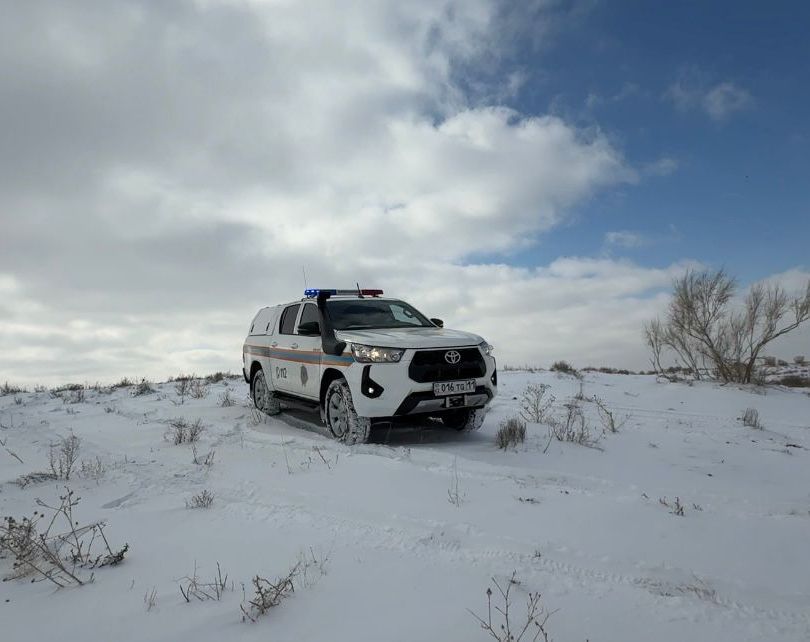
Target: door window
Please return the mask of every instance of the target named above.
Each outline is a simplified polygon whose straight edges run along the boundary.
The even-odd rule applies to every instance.
[[[319,322],[319,318],[318,311],[316,306],[312,304],[305,304],[302,312],[300,322],[299,320],[299,325],[310,322]]]
[[[282,314],[280,322],[280,334],[294,334],[295,328],[295,324],[300,304],[295,304],[297,305],[288,306]]]

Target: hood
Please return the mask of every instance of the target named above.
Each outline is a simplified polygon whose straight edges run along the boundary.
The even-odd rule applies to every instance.
[[[451,329],[434,327],[418,327],[416,328],[394,328],[359,330],[336,330],[336,336],[342,341],[382,347],[405,348],[432,348],[474,346],[479,344],[484,340],[476,334]]]

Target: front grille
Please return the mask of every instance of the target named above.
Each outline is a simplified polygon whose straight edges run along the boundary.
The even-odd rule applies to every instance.
[[[409,367],[409,376],[412,380],[422,383],[427,382],[444,381],[482,377],[486,371],[486,367],[483,357],[477,348],[445,348],[447,349],[417,351]],[[445,359],[445,354],[450,350],[457,350],[462,357],[457,364],[449,364]]]

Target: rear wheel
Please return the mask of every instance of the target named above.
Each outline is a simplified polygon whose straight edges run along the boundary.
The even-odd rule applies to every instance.
[[[274,415],[280,412],[280,403],[274,392],[270,390],[267,384],[263,370],[259,369],[254,375],[251,385],[251,391],[255,407],[259,410],[269,415]]]
[[[331,433],[335,438],[348,444],[363,443],[367,442],[370,434],[371,422],[368,417],[359,417],[353,405],[351,392],[347,381],[341,378],[332,382],[327,389],[324,401],[324,419]]]
[[[447,427],[462,432],[468,432],[477,430],[482,426],[484,417],[484,409],[458,409],[456,410],[448,411],[441,416],[441,421]]]

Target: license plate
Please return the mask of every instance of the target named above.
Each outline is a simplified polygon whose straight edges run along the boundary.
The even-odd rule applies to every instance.
[[[476,383],[474,379],[468,379],[468,380],[441,382],[435,382],[433,385],[433,391],[435,396],[442,396],[455,395],[475,392],[476,387]]]

